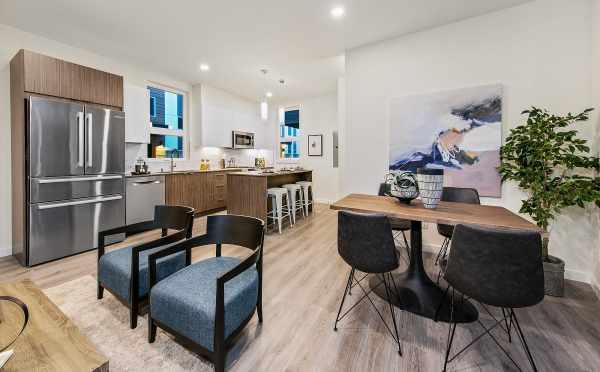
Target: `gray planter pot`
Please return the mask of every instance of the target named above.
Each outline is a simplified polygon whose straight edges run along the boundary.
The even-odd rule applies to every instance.
[[[545,294],[550,296],[559,297],[564,297],[564,271],[565,263],[560,259],[556,257],[548,255],[548,260],[543,262],[545,283]]]

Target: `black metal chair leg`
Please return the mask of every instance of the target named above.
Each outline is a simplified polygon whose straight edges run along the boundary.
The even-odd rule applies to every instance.
[[[447,366],[449,362],[449,358],[453,341],[457,324],[458,323],[450,323],[449,327],[447,343],[447,347],[446,349],[444,365],[443,372],[447,372]]]
[[[348,295],[352,296],[350,295],[352,295],[351,289],[352,291],[352,279],[350,279],[350,285],[348,291]],[[355,270],[353,267],[350,274],[350,278],[353,278],[354,276]]]
[[[341,301],[336,319],[334,326],[334,331],[337,331],[337,324],[339,320],[340,316],[345,300],[346,296],[351,288],[354,270],[353,267],[350,271],[350,272],[344,292],[344,294]]]
[[[150,313],[148,313],[148,341],[149,343],[153,343],[155,341],[156,335],[157,327],[154,323],[150,315]]]
[[[512,343],[511,331],[512,319],[512,315],[510,318],[510,323],[509,321],[509,317],[506,313],[506,309],[505,308],[501,308],[502,312],[505,323],[507,329],[508,339],[509,343]]]
[[[131,329],[135,329],[137,326],[138,311],[138,307],[136,303],[134,303],[131,305],[130,312],[130,327]]]
[[[408,242],[404,231],[402,231],[402,234],[405,245],[405,247],[407,254],[407,256],[410,260],[410,246]]]
[[[388,303],[394,327],[395,333],[395,341],[397,342],[398,348],[398,352],[401,356],[402,355],[402,351],[400,343],[398,329],[395,314],[394,307],[392,303],[391,292],[391,288],[390,288],[386,279],[385,274],[382,274]],[[391,280],[393,281],[392,277],[391,279],[391,274],[389,274]]]
[[[97,288],[97,299],[99,300],[103,298],[103,295],[104,289],[98,281]]]
[[[514,309],[510,309],[511,317],[511,319],[514,319],[514,322],[516,326],[517,333],[524,349],[525,350],[531,366],[534,372],[537,372],[538,370],[530,350],[527,343],[524,335],[514,311]]]

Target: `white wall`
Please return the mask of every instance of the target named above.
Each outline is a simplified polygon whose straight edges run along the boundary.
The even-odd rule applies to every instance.
[[[346,149],[344,166],[341,174],[342,195],[352,192],[375,193],[388,168],[389,101],[393,97],[495,83],[504,84],[504,138],[511,128],[523,122],[520,112],[531,105],[546,107],[555,112],[579,111],[591,106],[591,21],[589,0],[539,0],[520,6],[473,18],[438,28],[347,51],[346,58],[346,92],[347,96]],[[568,277],[589,282],[597,247],[592,246],[598,233],[587,212],[573,207],[557,220],[553,227],[550,252],[566,260]],[[485,199],[484,203],[503,205],[515,212],[519,210],[522,194],[513,184],[504,184],[502,199]],[[425,233],[425,244],[438,244],[438,237],[431,227]],[[581,128],[583,138],[592,139],[593,124],[589,123]],[[419,129],[407,126],[407,132]]]
[[[333,168],[333,131],[338,130],[338,114],[337,109],[338,101],[336,92],[328,94],[287,103],[280,105],[285,108],[292,107],[300,107],[300,157],[297,163],[305,168],[313,170],[313,179],[314,199],[320,202],[330,203],[338,199],[338,168]],[[313,156],[308,156],[308,135],[323,135],[323,156],[319,157]],[[296,163],[291,163],[285,160],[277,160],[278,165],[284,166]]]
[[[600,66],[600,0],[592,0],[592,59],[594,68],[592,68],[592,84],[594,105],[597,111],[595,119],[596,125],[596,131],[594,141],[594,147],[596,155],[600,155]],[[600,298],[600,210],[595,208],[593,216],[597,233],[595,242],[595,254],[593,266],[592,284],[594,287],[599,298]]]
[[[19,49],[26,49],[116,74],[122,75],[128,83],[143,85],[148,81],[156,82],[185,91],[191,91],[191,85],[175,80],[161,74],[148,71],[139,66],[133,66],[106,58],[84,50],[72,47],[0,24],[0,146],[5,154],[10,154],[11,141],[10,126],[10,71],[9,62]],[[10,255],[12,251],[11,240],[11,168],[10,156],[5,155],[4,161],[0,162],[0,179],[4,180],[0,185],[0,245],[0,256]]]

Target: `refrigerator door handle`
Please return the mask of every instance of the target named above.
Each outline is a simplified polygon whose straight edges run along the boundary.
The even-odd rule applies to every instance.
[[[44,179],[36,179],[35,182],[39,184],[64,183],[70,182],[93,181],[100,181],[116,179],[121,179],[124,177],[120,175],[108,175],[106,176],[79,177],[54,178]]]
[[[84,114],[83,112],[79,112],[77,113],[78,135],[78,164],[77,162],[78,167],[83,167],[84,165],[84,144],[85,146],[84,140],[84,120],[83,116]]]
[[[88,132],[88,149],[87,166],[92,168],[93,164],[93,114],[89,113],[85,116],[87,116]]]
[[[108,201],[119,200],[123,198],[120,194],[115,196],[107,197],[101,197],[92,199],[80,200],[68,202],[54,203],[50,204],[38,205],[38,210],[41,210],[57,208],[69,206],[81,205],[88,204],[104,202]]]

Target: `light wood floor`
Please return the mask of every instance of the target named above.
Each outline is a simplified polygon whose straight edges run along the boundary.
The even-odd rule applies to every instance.
[[[324,205],[318,205],[316,214],[280,235],[272,232],[266,237],[264,261],[264,321],[262,325],[253,320],[229,355],[228,364],[232,371],[441,371],[448,326],[421,318],[398,310],[403,356],[397,354],[394,343],[367,301],[362,304],[338,325],[339,331],[333,332],[333,325],[349,269],[338,256],[336,244],[337,224],[336,213]],[[589,285],[568,281],[564,298],[547,298],[538,307],[517,311],[540,371],[598,371],[600,367],[600,304]],[[0,282],[29,278],[45,289],[87,275],[96,275],[96,252],[89,252],[29,269],[20,267],[13,258],[0,259]],[[452,364],[450,370],[471,371],[516,370],[487,336]],[[477,324],[458,327],[457,332],[457,348],[479,334],[481,330]],[[503,343],[527,371],[526,360],[517,341]],[[215,252],[199,249],[193,253],[195,261]],[[196,219],[196,234],[205,230],[205,218]],[[244,252],[227,246],[223,254],[240,255]],[[119,246],[149,237],[145,235],[132,238]],[[384,303],[375,297],[375,304],[385,311]],[[432,258],[428,257],[426,264],[433,274]],[[350,302],[359,298],[357,289]],[[482,317],[486,323],[490,318]],[[495,333],[504,340],[503,335]]]

